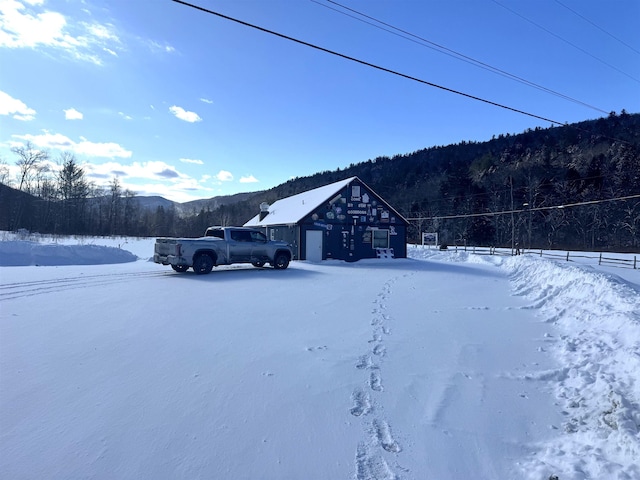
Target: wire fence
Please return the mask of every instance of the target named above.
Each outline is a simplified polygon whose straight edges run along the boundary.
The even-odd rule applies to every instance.
[[[623,268],[640,269],[640,264],[638,261],[638,255],[628,255],[624,257],[609,253],[596,252],[563,251],[524,249],[519,249],[473,246],[455,246],[447,246],[445,250],[454,251],[463,251],[479,255],[495,255],[502,256],[531,255],[562,260],[569,262],[574,261],[579,261],[583,263],[596,262],[600,265],[604,265]],[[422,248],[438,248],[436,247],[428,247],[423,245]]]

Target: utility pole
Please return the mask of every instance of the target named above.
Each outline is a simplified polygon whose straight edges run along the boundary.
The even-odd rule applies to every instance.
[[[510,178],[510,186],[511,208],[511,228],[512,232],[511,239],[511,245],[512,255],[514,254],[515,246],[515,232],[514,209],[513,186],[513,179],[511,175]]]

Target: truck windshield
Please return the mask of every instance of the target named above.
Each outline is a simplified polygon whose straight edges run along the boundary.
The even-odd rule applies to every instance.
[[[224,239],[224,231],[220,229],[208,229],[205,234],[205,236],[212,237],[221,238],[219,239]]]

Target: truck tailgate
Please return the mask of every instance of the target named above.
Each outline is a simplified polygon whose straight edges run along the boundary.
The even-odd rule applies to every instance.
[[[177,251],[176,247],[178,243],[176,239],[166,238],[157,238],[155,245],[155,253],[159,255],[165,256],[170,255],[176,255]]]

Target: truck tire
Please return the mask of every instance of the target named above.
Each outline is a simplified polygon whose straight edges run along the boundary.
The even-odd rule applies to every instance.
[[[193,269],[196,274],[208,274],[211,272],[214,265],[214,261],[212,257],[208,254],[199,254],[194,258],[193,265]]]
[[[288,255],[284,253],[277,253],[275,257],[274,261],[272,264],[275,270],[276,269],[285,269],[288,267],[290,260]]]
[[[185,265],[171,265],[172,269],[177,272],[181,273],[186,272],[189,267]]]

